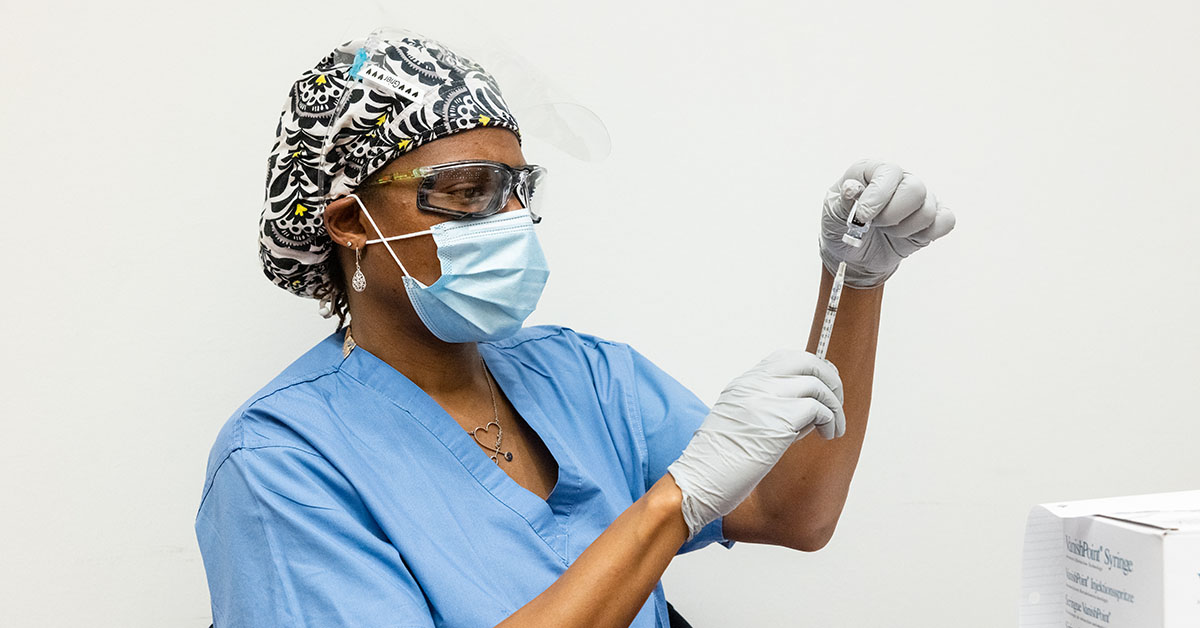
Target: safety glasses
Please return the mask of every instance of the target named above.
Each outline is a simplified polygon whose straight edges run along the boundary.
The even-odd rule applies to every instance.
[[[466,160],[416,168],[410,171],[390,174],[367,180],[362,186],[378,186],[406,180],[420,180],[417,196],[417,207],[422,210],[450,215],[456,218],[485,217],[498,213],[507,203],[508,199],[514,192],[523,208],[528,209],[535,223],[540,222],[544,203],[546,168],[531,164],[516,169],[504,163],[482,160]]]

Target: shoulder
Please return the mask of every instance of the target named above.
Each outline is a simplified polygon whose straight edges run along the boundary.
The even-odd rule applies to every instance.
[[[524,328],[514,335],[504,339],[480,344],[514,361],[524,368],[549,377],[575,376],[589,374],[600,384],[601,380],[622,379],[632,375],[634,352],[628,344],[577,331],[568,327],[557,325],[538,325]]]
[[[519,332],[505,339],[483,343],[505,353],[518,354],[528,354],[562,352],[589,353],[611,351],[629,351],[629,346],[624,343],[577,331],[571,328],[559,325],[536,325],[522,328]]]
[[[523,364],[547,374],[562,373],[564,368],[572,365],[583,366],[597,379],[634,381],[672,379],[650,359],[627,343],[577,331],[568,327],[557,325],[539,325],[524,328],[514,335],[505,339],[481,344]]]
[[[210,450],[206,467],[206,475],[201,501],[207,493],[218,470],[228,457],[238,450],[271,447],[287,447],[315,455],[320,455],[298,433],[291,423],[315,415],[322,415],[328,408],[326,388],[333,385],[330,376],[337,373],[342,360],[341,349],[342,332],[338,331],[328,336],[295,360],[240,405],[227,419],[220,429]]]

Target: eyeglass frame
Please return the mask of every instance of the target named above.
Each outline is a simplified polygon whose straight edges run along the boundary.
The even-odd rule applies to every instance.
[[[530,164],[515,168],[499,161],[477,160],[463,160],[414,168],[410,171],[389,174],[364,182],[360,187],[376,187],[398,181],[413,180],[421,180],[421,185],[418,189],[417,206],[421,210],[448,215],[458,218],[483,218],[500,212],[507,203],[508,198],[515,193],[522,208],[529,208],[527,181],[535,174],[545,177],[548,171],[544,166]],[[437,207],[428,203],[427,195],[430,190],[425,181],[427,176],[443,171],[478,165],[484,165],[498,167],[510,177],[506,192],[499,202],[491,201],[494,206],[479,212],[466,212]],[[542,216],[533,214],[531,209],[531,218],[535,224],[541,222]]]

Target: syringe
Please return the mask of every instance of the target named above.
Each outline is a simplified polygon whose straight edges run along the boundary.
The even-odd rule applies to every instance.
[[[829,342],[833,329],[841,293],[844,286],[846,263],[843,261],[839,263],[830,294],[817,348],[816,357],[825,360]],[[861,182],[853,179],[848,179],[841,184],[841,194],[844,200],[854,199],[855,203],[847,218],[847,232],[843,237],[843,242],[856,247],[861,246],[863,238],[869,228],[870,223],[861,223],[854,219],[858,208],[857,199],[865,187]]]
[[[840,296],[844,283],[846,265],[844,261],[839,263],[838,268],[831,291],[822,327],[816,354],[818,358],[825,359],[836,316]]]

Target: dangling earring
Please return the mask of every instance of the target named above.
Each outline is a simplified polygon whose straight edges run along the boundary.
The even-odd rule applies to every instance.
[[[352,286],[355,291],[360,293],[364,291],[366,287],[366,283],[365,276],[362,271],[360,265],[360,249],[354,249],[356,258],[356,271],[352,278]],[[348,243],[349,245],[353,243]]]

